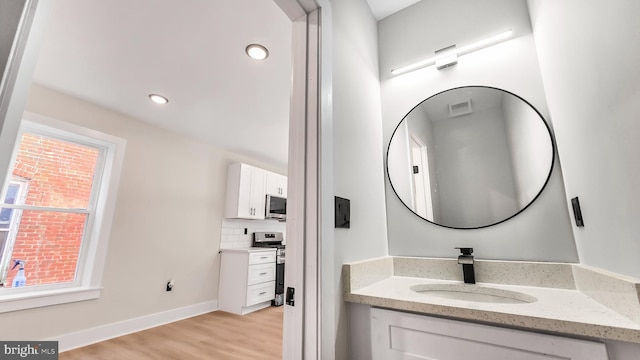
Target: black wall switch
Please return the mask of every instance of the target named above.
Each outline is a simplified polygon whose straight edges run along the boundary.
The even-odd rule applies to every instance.
[[[350,201],[351,200],[335,196],[335,228],[350,228]]]
[[[578,197],[576,197],[571,199],[572,207],[573,209],[576,226],[580,227],[584,227],[584,222],[582,214]]]

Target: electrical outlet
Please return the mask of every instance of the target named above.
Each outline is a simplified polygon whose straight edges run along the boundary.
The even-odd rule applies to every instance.
[[[173,280],[169,280],[166,285],[166,291],[172,291],[172,290],[174,286],[174,282]]]

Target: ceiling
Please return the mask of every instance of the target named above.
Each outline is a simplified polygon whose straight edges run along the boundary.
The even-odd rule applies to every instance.
[[[34,81],[39,84],[170,130],[176,131],[286,170],[288,154],[288,128],[291,67],[291,22],[273,1],[257,0],[107,0],[56,0],[36,66]],[[257,42],[269,48],[270,56],[264,61],[253,60],[245,54],[245,46]],[[156,105],[148,99],[149,93],[158,93],[170,98],[167,105]]]
[[[407,7],[420,1],[421,0],[367,0],[370,8],[376,20],[380,20],[390,15]]]
[[[274,1],[256,0],[117,0],[55,0],[33,79],[41,85],[90,102],[157,126],[184,134],[285,170],[288,157],[288,129],[291,65],[291,23]],[[412,4],[418,0],[368,0],[375,17],[379,19]],[[245,47],[253,42],[268,47],[270,55],[265,61],[257,61],[245,56]],[[170,99],[167,105],[156,105],[147,99],[150,93],[162,94]]]

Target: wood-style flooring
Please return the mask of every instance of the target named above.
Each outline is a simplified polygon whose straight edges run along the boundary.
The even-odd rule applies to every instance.
[[[238,360],[243,359],[282,359],[282,338],[283,306],[271,307],[242,316],[217,311],[105,341],[59,354],[59,360],[104,360],[111,359],[126,360],[149,359],[167,360],[186,359],[192,360],[203,359]]]

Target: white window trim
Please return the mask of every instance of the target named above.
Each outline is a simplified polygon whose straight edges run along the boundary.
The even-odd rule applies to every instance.
[[[51,135],[65,137],[64,131],[73,134],[74,141],[85,139],[93,146],[99,142],[105,147],[103,175],[100,182],[96,184],[99,196],[94,197],[96,213],[85,237],[80,251],[76,278],[75,282],[28,287],[17,289],[8,289],[0,291],[0,313],[59,304],[95,299],[99,298],[102,290],[102,281],[108,245],[115,207],[116,197],[123,165],[126,140],[94,130],[68,123],[30,112],[25,112],[21,126],[20,136],[25,128],[34,127],[41,131],[41,126],[47,127]],[[12,156],[12,165],[17,154],[16,148]]]
[[[14,227],[18,226],[21,216],[18,209],[18,212],[14,212],[11,217],[8,231],[7,232],[8,235],[5,243],[4,248],[0,248],[0,281],[6,281],[5,275],[11,267],[11,258],[4,255],[8,250],[12,253],[16,238],[16,231]],[[20,193],[19,195],[20,199],[15,199],[14,204],[20,204],[24,203],[27,194],[28,182],[24,179],[13,176],[11,176],[7,182],[7,187],[12,184],[19,184],[20,188]],[[3,204],[3,208],[8,208],[7,204]],[[5,196],[3,192],[1,195]]]

